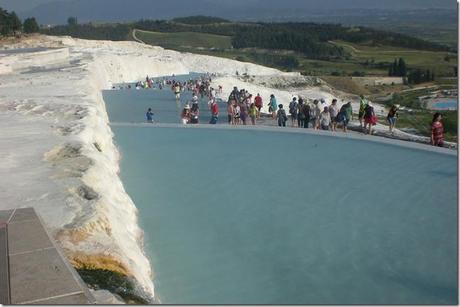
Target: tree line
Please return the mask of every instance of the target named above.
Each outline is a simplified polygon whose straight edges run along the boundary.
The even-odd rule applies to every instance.
[[[448,51],[449,47],[426,41],[416,38],[396,33],[376,30],[363,27],[357,27],[351,28],[333,24],[297,23],[257,23],[258,26],[248,27],[236,32],[232,40],[234,48],[241,48],[256,47],[270,49],[284,49],[297,51],[305,54],[307,57],[315,59],[327,59],[342,58],[346,56],[345,52],[342,48],[330,44],[330,41],[339,40],[354,43],[374,45],[382,45],[422,50],[437,51]]]
[[[86,24],[79,24],[76,23],[72,24],[65,25],[60,26],[56,26],[49,29],[42,29],[41,32],[42,34],[58,36],[71,36],[77,38],[87,39],[94,40],[105,40],[120,41],[129,40],[131,31],[131,27],[125,24],[109,24],[95,25],[90,23]],[[68,19],[73,22],[74,19]]]
[[[390,64],[389,72],[389,76],[404,77],[408,76],[407,75],[407,67],[405,62],[403,58],[400,58],[399,61],[396,59],[395,59],[393,64],[391,66]]]
[[[418,84],[427,82],[431,82],[435,80],[435,74],[429,70],[416,69],[409,71],[407,78],[407,82],[410,84]]]
[[[406,64],[404,58],[399,58],[394,60],[393,64],[389,68],[389,76],[403,77],[408,84],[418,84],[426,82],[430,82],[435,81],[435,73],[429,70],[417,69],[409,69]]]
[[[122,40],[127,39],[133,29],[158,32],[196,32],[228,36],[232,37],[232,46],[237,49],[248,48],[258,48],[274,50],[289,50],[299,52],[313,59],[339,59],[348,56],[343,48],[329,43],[333,40],[341,40],[353,43],[362,43],[374,45],[382,45],[432,51],[448,51],[449,47],[401,34],[361,27],[347,27],[337,24],[293,23],[262,23],[258,22],[244,23],[230,22],[224,19],[202,16],[191,16],[168,21],[164,20],[140,20],[134,23],[97,25],[89,24],[81,25],[69,23],[65,26],[57,26],[44,31],[48,35],[69,35],[80,38]]]
[[[35,33],[39,32],[39,26],[35,18],[29,18],[25,19],[23,24],[22,22],[14,11],[10,12],[1,8],[0,9],[0,34],[3,36],[9,36],[18,34],[23,32],[26,33]]]

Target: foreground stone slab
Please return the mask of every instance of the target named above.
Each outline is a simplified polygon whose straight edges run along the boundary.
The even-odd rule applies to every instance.
[[[40,218],[32,207],[21,209],[0,211],[0,253],[5,254],[0,259],[7,259],[6,263],[0,262],[0,303],[23,304],[94,304],[95,300],[79,276],[63,256],[47,232]],[[7,244],[2,244],[3,240]]]
[[[11,304],[10,298],[9,279],[9,273],[8,266],[9,268],[8,259],[8,253],[7,230],[6,223],[0,222],[0,304]]]

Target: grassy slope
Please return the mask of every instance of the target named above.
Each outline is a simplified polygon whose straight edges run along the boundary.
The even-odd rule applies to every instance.
[[[346,42],[336,41],[331,43],[333,43],[342,47],[351,55],[350,59],[335,61],[324,61],[308,59],[301,54],[290,53],[296,55],[300,63],[298,70],[310,75],[322,76],[337,73],[345,75],[350,75],[356,72],[362,72],[367,75],[376,76],[386,76],[389,71],[385,68],[380,68],[370,65],[365,65],[365,61],[392,63],[395,58],[404,58],[409,68],[431,69],[438,76],[444,76],[448,77],[453,76],[453,69],[457,64],[456,56],[451,55],[450,62],[444,61],[448,52],[435,52],[414,50],[394,47],[380,46],[372,46],[358,45]],[[138,38],[147,43],[181,51],[192,51],[202,53],[230,58],[243,57],[249,53],[244,50],[238,50],[232,49],[231,41],[231,37],[204,33],[192,32],[167,33],[153,32],[135,30]],[[252,60],[249,56],[246,60]],[[210,49],[218,49],[213,51]]]
[[[437,76],[453,76],[453,69],[457,64],[456,56],[448,53],[449,52],[437,52],[425,51],[383,46],[370,46],[358,45],[347,42],[335,41],[334,44],[341,46],[352,55],[352,62],[362,63],[368,60],[373,60],[376,62],[387,62],[392,63],[397,58],[404,58],[407,65],[411,68],[429,69],[429,70],[434,71]],[[450,54],[450,59],[447,63],[444,58]]]

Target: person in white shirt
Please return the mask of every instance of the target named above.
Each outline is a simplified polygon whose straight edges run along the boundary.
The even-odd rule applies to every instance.
[[[332,131],[336,131],[337,121],[337,117],[339,109],[338,108],[337,103],[337,99],[333,99],[331,106],[329,107],[329,111],[331,119],[331,125]]]
[[[324,107],[324,111],[320,114],[320,124],[321,130],[329,130],[330,128],[331,120],[331,116],[328,107]]]

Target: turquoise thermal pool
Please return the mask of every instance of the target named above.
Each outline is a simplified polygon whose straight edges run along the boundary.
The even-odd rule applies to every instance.
[[[171,91],[123,90],[104,93],[115,139],[121,153],[121,176],[126,190],[138,208],[141,226],[145,233],[145,248],[152,264],[157,298],[166,304],[457,304],[457,157],[451,154],[357,139],[319,135],[303,132],[286,133],[274,128],[236,129],[229,127],[203,127],[159,126],[142,124],[146,107],[156,109],[163,123],[177,123],[177,106]]]

